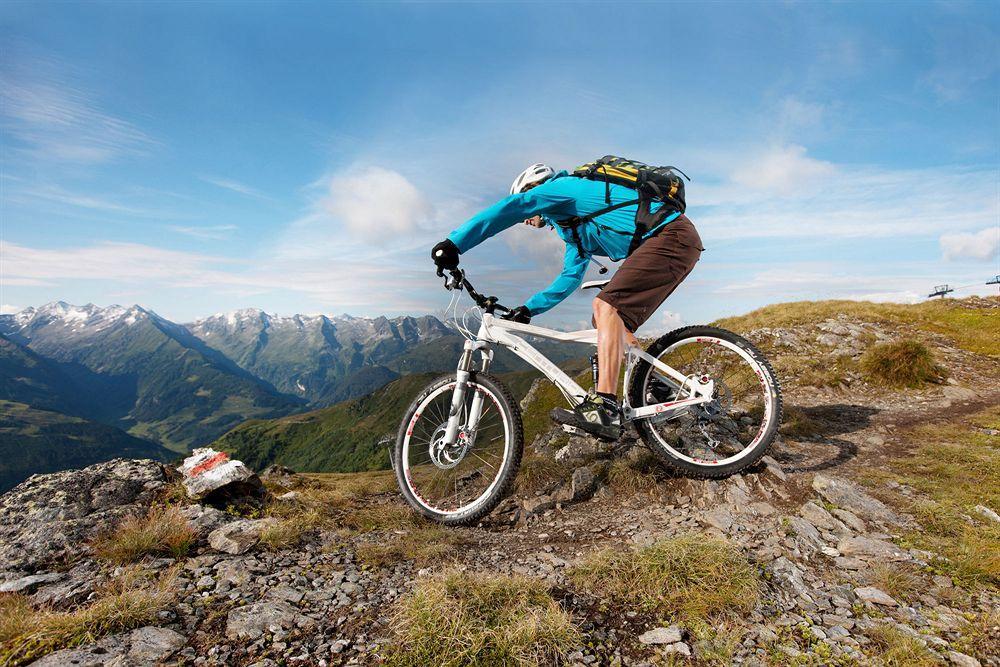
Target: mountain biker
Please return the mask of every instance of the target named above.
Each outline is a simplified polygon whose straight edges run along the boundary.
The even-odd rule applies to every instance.
[[[598,387],[585,401],[572,410],[556,408],[551,415],[557,423],[573,426],[606,440],[617,440],[621,434],[622,416],[617,397],[617,388],[625,341],[635,343],[634,332],[647,320],[692,270],[704,247],[692,222],[681,213],[671,213],[661,224],[649,231],[633,254],[627,255],[635,229],[636,205],[628,206],[606,213],[571,230],[557,223],[578,216],[583,216],[606,208],[606,183],[573,176],[540,163],[527,168],[513,181],[509,196],[472,217],[432,249],[432,258],[439,269],[457,269],[460,255],[519,222],[537,228],[552,227],[566,244],[562,273],[548,286],[504,317],[524,324],[560,303],[579,287],[592,256],[607,257],[615,261],[626,259],[593,301],[593,319],[598,331]],[[634,191],[618,184],[610,184],[611,201],[623,202],[635,198]]]

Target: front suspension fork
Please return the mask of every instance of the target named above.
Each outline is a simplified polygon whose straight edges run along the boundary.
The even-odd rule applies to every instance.
[[[451,446],[455,444],[459,431],[462,426],[463,409],[468,389],[468,382],[472,372],[473,356],[477,348],[482,354],[482,372],[488,372],[492,357],[492,351],[481,344],[466,340],[456,373],[456,384],[453,393],[450,411],[445,434],[445,446]],[[476,432],[481,415],[484,401],[483,392],[476,391],[471,403],[465,429],[467,441],[464,446],[470,447],[474,444]]]

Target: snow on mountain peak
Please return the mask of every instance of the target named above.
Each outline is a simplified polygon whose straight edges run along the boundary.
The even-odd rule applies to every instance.
[[[126,308],[116,304],[101,308],[91,303],[81,306],[72,305],[62,301],[55,301],[36,308],[27,308],[14,315],[14,320],[20,327],[42,318],[50,323],[58,323],[73,329],[102,329],[122,321],[129,326],[150,316],[150,312],[137,305]]]

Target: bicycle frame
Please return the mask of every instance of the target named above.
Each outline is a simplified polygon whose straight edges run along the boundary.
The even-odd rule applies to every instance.
[[[597,329],[564,332],[498,318],[489,313],[483,313],[480,327],[475,339],[466,341],[457,372],[457,379],[445,439],[445,443],[454,443],[460,429],[461,413],[474,353],[478,351],[482,356],[482,371],[488,370],[493,354],[493,345],[499,345],[511,351],[554,383],[568,401],[574,407],[585,400],[588,392],[540,352],[517,334],[530,335],[565,342],[576,342],[597,345]],[[656,417],[665,421],[692,406],[711,401],[714,394],[714,381],[706,376],[696,377],[684,375],[634,345],[627,345],[625,352],[625,387],[629,386],[636,364],[641,360],[648,362],[662,374],[665,380],[676,390],[688,389],[688,398],[635,408],[631,407],[626,394],[622,407],[625,420],[631,421]],[[466,426],[467,437],[473,442],[482,406],[482,396],[477,393],[472,402]]]

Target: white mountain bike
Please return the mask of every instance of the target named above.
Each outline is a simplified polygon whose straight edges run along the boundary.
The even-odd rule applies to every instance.
[[[510,350],[553,382],[573,407],[584,401],[588,392],[517,333],[566,342],[597,344],[597,330],[563,332],[501,319],[494,314],[511,312],[494,298],[478,293],[461,270],[454,270],[444,284],[450,290],[466,290],[482,314],[478,334],[469,333],[455,374],[435,379],[414,399],[401,423],[392,455],[400,492],[414,509],[433,520],[450,525],[475,523],[491,512],[509,491],[518,472],[524,443],[520,408],[508,388],[488,373],[495,345]],[[667,333],[645,350],[631,345],[626,349],[623,410],[624,422],[633,424],[644,443],[669,466],[690,477],[721,478],[750,467],[762,457],[774,439],[781,421],[781,392],[773,371],[766,359],[744,338],[714,326],[689,326]],[[607,281],[585,283],[582,289],[602,287]]]

